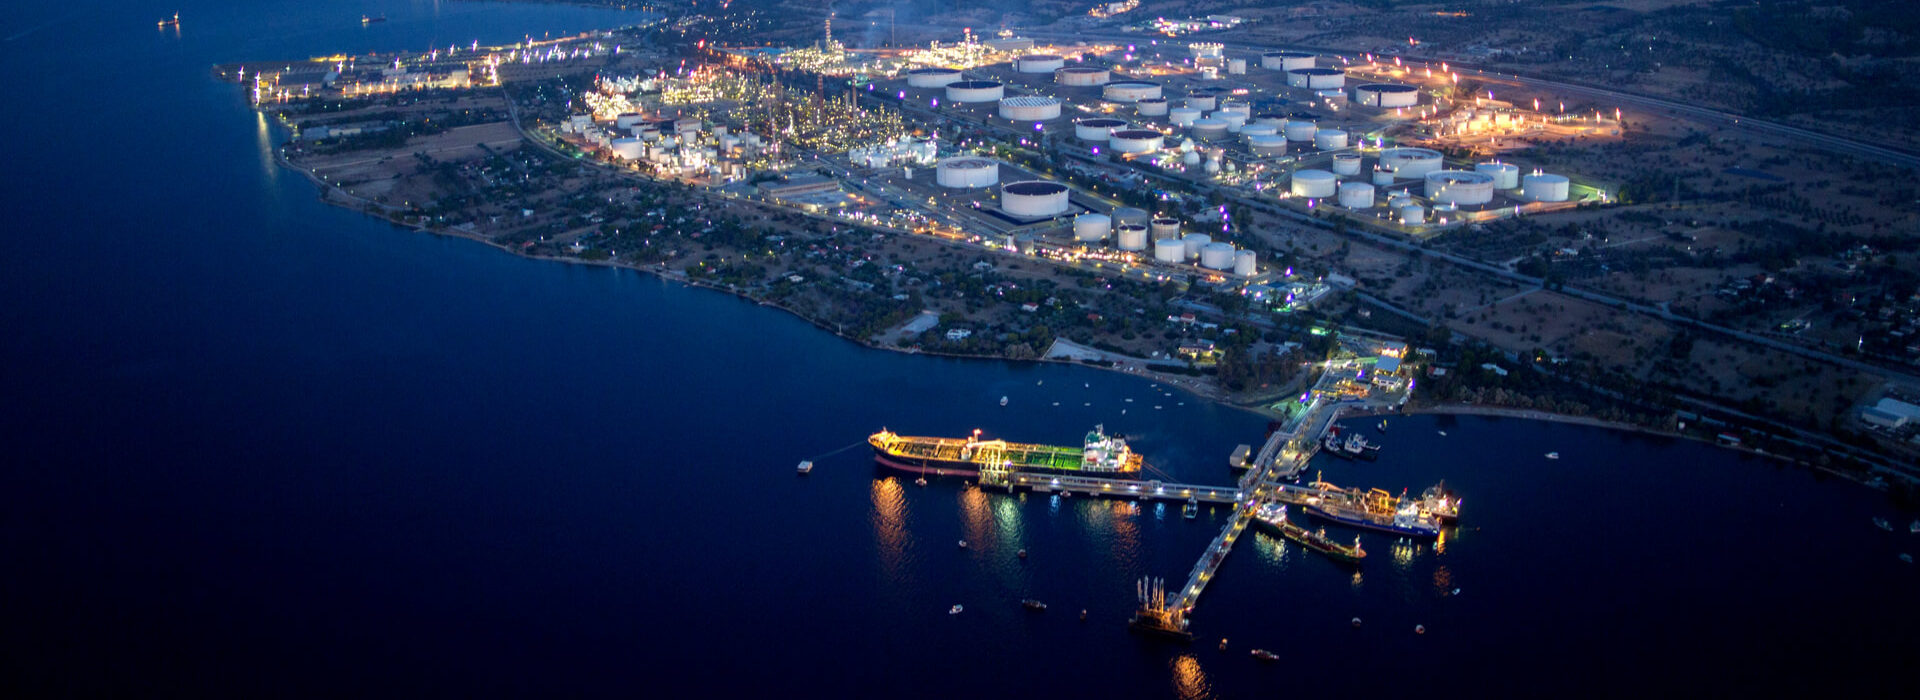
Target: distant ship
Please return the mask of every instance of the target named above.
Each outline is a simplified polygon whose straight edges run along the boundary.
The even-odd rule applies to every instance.
[[[1142,469],[1142,457],[1132,452],[1123,438],[1105,434],[1101,425],[1086,434],[1081,447],[1051,446],[982,439],[979,429],[966,438],[947,438],[903,436],[884,430],[868,437],[878,464],[907,472],[990,476],[1002,478],[1014,473],[1077,474],[1117,477],[1136,476]]]
[[[387,19],[384,15],[376,16],[363,15],[361,19],[362,25],[372,23],[383,22]]]
[[[169,26],[178,27],[180,23],[179,13],[176,11],[170,19],[164,19],[157,22],[157,26],[161,28],[167,27]]]

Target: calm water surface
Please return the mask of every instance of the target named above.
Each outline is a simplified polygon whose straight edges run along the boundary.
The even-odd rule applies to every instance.
[[[0,683],[43,694],[348,695],[635,695],[1276,697],[1294,693],[1545,695],[1814,692],[1912,696],[1920,579],[1896,554],[1920,551],[1920,537],[1872,529],[1871,516],[1899,517],[1878,494],[1700,445],[1507,419],[1395,418],[1379,463],[1324,465],[1340,484],[1418,490],[1443,477],[1467,497],[1464,526],[1437,544],[1364,535],[1372,556],[1358,575],[1260,535],[1245,538],[1200,604],[1192,648],[1168,646],[1123,631],[1136,577],[1182,578],[1225,515],[1182,520],[1177,507],[985,494],[946,482],[922,488],[875,471],[861,448],[824,456],[812,477],[795,478],[793,463],[857,443],[875,429],[955,436],[977,427],[1016,441],[1070,442],[1096,422],[1130,435],[1153,462],[1180,479],[1225,483],[1231,447],[1259,440],[1265,419],[1164,394],[1149,382],[1078,368],[944,360],[862,350],[769,309],[631,273],[522,260],[473,243],[405,232],[317,202],[310,184],[271,165],[272,128],[207,71],[215,62],[484,42],[626,24],[632,16],[580,8],[382,0],[343,3],[107,0],[12,7],[0,24],[0,60],[8,75],[0,190],[9,214],[0,314],[0,421],[11,455],[0,486]],[[1283,653],[1286,663],[1260,666],[1245,656],[1256,645]],[[186,20],[178,34],[151,25],[177,8]],[[1030,596],[1054,606],[1037,615],[1016,605]]]

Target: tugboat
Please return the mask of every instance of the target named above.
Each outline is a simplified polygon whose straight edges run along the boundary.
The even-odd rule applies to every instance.
[[[1286,538],[1343,563],[1358,564],[1366,555],[1357,536],[1352,546],[1340,545],[1326,536],[1324,528],[1317,531],[1310,531],[1289,521],[1287,517],[1287,506],[1277,503],[1266,503],[1256,511],[1254,522],[1269,532]]]
[[[1323,444],[1323,449],[1337,457],[1370,461],[1376,460],[1382,446],[1368,442],[1365,437],[1357,432],[1351,434],[1343,441],[1338,439],[1338,432],[1330,432]]]
[[[1276,662],[1279,658],[1278,654],[1262,649],[1252,649],[1249,654],[1256,659],[1265,662]]]
[[[1036,612],[1045,611],[1048,607],[1045,603],[1035,599],[1025,599],[1021,601],[1021,605],[1027,609]]]

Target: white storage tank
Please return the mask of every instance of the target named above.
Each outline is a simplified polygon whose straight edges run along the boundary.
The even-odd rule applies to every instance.
[[[1180,239],[1184,247],[1184,253],[1185,259],[1190,260],[1198,259],[1204,247],[1213,243],[1211,236],[1196,233],[1186,235]]]
[[[1069,207],[1069,191],[1067,187],[1058,183],[1034,180],[1009,183],[1001,187],[1001,209],[1010,215],[1022,217],[1050,217],[1065,213]]]
[[[1228,74],[1233,75],[1242,75],[1246,73],[1247,63],[1245,59],[1241,58],[1228,59]]]
[[[1333,129],[1320,129],[1315,132],[1313,139],[1315,147],[1322,150],[1328,150],[1346,148],[1348,144],[1348,134],[1345,130]]]
[[[1108,83],[1102,88],[1102,95],[1104,99],[1116,102],[1131,103],[1144,98],[1162,97],[1162,86],[1156,83],[1140,81],[1120,81]]]
[[[1291,180],[1291,194],[1296,197],[1319,198],[1333,197],[1336,192],[1337,178],[1333,173],[1323,170],[1311,169],[1297,171],[1293,174]]]
[[[639,113],[630,112],[617,115],[615,122],[615,127],[619,129],[628,129],[633,126],[641,124],[647,120]]]
[[[1373,207],[1375,196],[1375,186],[1366,183],[1350,182],[1339,184],[1338,195],[1338,204],[1349,209],[1364,209]]]
[[[1401,223],[1408,226],[1421,225],[1425,223],[1425,211],[1423,207],[1417,204],[1408,204],[1397,209]]]
[[[1134,207],[1118,207],[1113,210],[1112,215],[1113,223],[1116,227],[1123,226],[1139,226],[1144,228],[1149,224],[1150,216],[1146,210]]]
[[[1182,156],[1182,162],[1186,165],[1191,166],[1200,165],[1202,161],[1202,155],[1197,151],[1186,151]]]
[[[1507,190],[1519,187],[1520,172],[1518,167],[1510,163],[1492,162],[1475,164],[1474,170],[1493,177],[1496,189]]]
[[[1289,141],[1300,142],[1309,142],[1313,141],[1317,128],[1312,121],[1287,121],[1284,127],[1284,133]]]
[[[1201,266],[1215,270],[1231,270],[1235,265],[1235,248],[1232,244],[1223,242],[1211,242],[1202,247],[1199,257]]]
[[[1180,220],[1169,217],[1157,217],[1151,220],[1150,231],[1154,239],[1180,237]]]
[[[1235,275],[1250,277],[1257,274],[1257,254],[1250,250],[1240,250],[1235,252],[1233,267]]]
[[[1017,57],[1014,62],[1016,71],[1020,73],[1032,74],[1051,73],[1065,67],[1065,60],[1061,56],[1042,54],[1030,54]]]
[[[1251,123],[1243,126],[1239,129],[1238,133],[1242,136],[1250,140],[1253,136],[1272,135],[1278,134],[1278,127],[1268,124]]]
[[[1040,96],[1016,96],[1002,98],[999,102],[999,117],[1014,121],[1044,121],[1059,118],[1062,113],[1062,103],[1058,99]]]
[[[949,158],[939,162],[936,167],[936,181],[938,185],[951,188],[974,188],[991,186],[998,183],[999,165],[996,161],[978,157],[963,156]]]
[[[1135,104],[1136,113],[1141,116],[1167,116],[1169,111],[1169,101],[1163,97],[1139,99]]]
[[[1402,178],[1411,179],[1424,177],[1427,173],[1442,169],[1443,162],[1442,154],[1431,149],[1409,147],[1400,147],[1383,150],[1380,155],[1380,163],[1383,167],[1392,171]]]
[[[1344,86],[1344,71],[1337,68],[1316,68],[1291,69],[1287,71],[1288,83],[1290,87],[1305,88],[1317,90],[1326,89],[1338,89]]]
[[[1357,86],[1353,92],[1353,101],[1361,105],[1385,109],[1408,107],[1418,105],[1418,87],[1409,85],[1378,83],[1369,83]]]
[[[1208,93],[1192,93],[1186,98],[1185,105],[1188,107],[1205,111],[1215,110],[1218,105],[1218,100],[1216,96]]]
[[[1261,156],[1269,156],[1284,155],[1287,151],[1287,141],[1284,136],[1276,134],[1247,136],[1249,149],[1253,154]],[[1252,124],[1245,128],[1253,128]]]
[[[1168,110],[1169,123],[1178,127],[1185,127],[1190,126],[1192,122],[1202,117],[1202,110],[1194,107],[1181,107]]]
[[[1116,226],[1117,246],[1121,251],[1141,252],[1147,249],[1149,239],[1146,227],[1137,225]]]
[[[1336,175],[1349,176],[1354,176],[1359,174],[1362,163],[1361,155],[1354,153],[1339,153],[1332,156],[1332,170]]]
[[[1107,141],[1114,130],[1123,129],[1127,126],[1124,121],[1110,118],[1096,117],[1078,120],[1075,126],[1075,133],[1077,138],[1089,141]]]
[[[1111,218],[1105,215],[1096,213],[1086,213],[1075,218],[1073,224],[1073,231],[1076,242],[1096,242],[1106,239],[1111,229]]]
[[[1262,54],[1261,64],[1263,68],[1275,70],[1288,71],[1315,67],[1316,61],[1315,54],[1296,51],[1276,51]]]
[[[960,71],[946,68],[920,68],[907,71],[907,82],[910,87],[919,88],[942,88],[948,85],[962,80],[962,75]]]
[[[626,137],[614,139],[610,142],[610,147],[616,156],[626,160],[636,160],[642,158],[645,153],[645,141],[639,138]]]
[[[1180,239],[1161,239],[1154,242],[1153,247],[1155,261],[1170,264],[1179,264],[1185,262],[1185,245]]]
[[[1491,201],[1495,184],[1492,176],[1482,172],[1453,170],[1438,170],[1424,175],[1424,193],[1427,199],[1433,202],[1460,205],[1481,205]]]
[[[1563,202],[1568,200],[1570,195],[1570,182],[1567,177],[1554,174],[1534,173],[1522,178],[1522,196],[1529,200],[1541,202]]]
[[[1208,117],[1194,120],[1190,125],[1192,135],[1196,138],[1204,140],[1212,140],[1225,137],[1228,132],[1228,123],[1220,119]]]
[[[1059,69],[1054,72],[1056,83],[1063,86],[1088,87],[1103,85],[1110,80],[1110,73],[1107,69],[1082,66],[1072,66]]]
[[[1395,194],[1388,199],[1388,207],[1392,210],[1396,212],[1408,205],[1416,203],[1411,196],[1404,194]]]
[[[1279,127],[1284,127],[1285,123],[1290,120],[1286,114],[1274,112],[1267,112],[1253,115],[1250,123],[1267,124]]]
[[[1394,184],[1396,178],[1392,170],[1380,167],[1376,167],[1371,178],[1374,185],[1382,187]]]
[[[1004,85],[998,81],[978,80],[952,82],[945,86],[945,94],[947,99],[953,102],[964,103],[993,102],[1002,99],[1005,95]]]
[[[1230,114],[1236,114],[1241,115],[1249,120],[1251,119],[1252,111],[1251,105],[1245,102],[1237,101],[1227,101],[1220,104],[1218,108],[1219,112]]]
[[[1127,154],[1147,153],[1161,150],[1164,144],[1164,135],[1157,131],[1146,129],[1121,129],[1110,133],[1108,144],[1115,152]]]

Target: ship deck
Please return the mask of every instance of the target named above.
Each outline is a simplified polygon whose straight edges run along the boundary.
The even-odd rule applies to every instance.
[[[1138,472],[1141,467],[1141,457],[1131,453],[1120,470],[1088,470],[1083,467],[1085,451],[1081,448],[995,441],[972,442],[972,453],[962,458],[970,443],[964,439],[913,437],[903,436],[884,446],[886,451],[897,456],[979,464],[1008,464],[1015,470],[1043,469],[1052,471],[1117,473]]]

